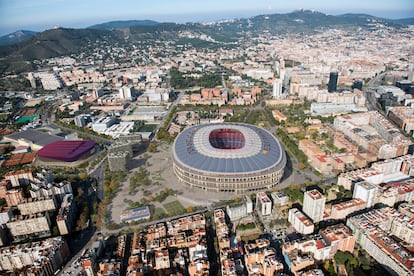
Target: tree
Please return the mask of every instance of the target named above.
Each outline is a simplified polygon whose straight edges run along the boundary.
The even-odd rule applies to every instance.
[[[190,213],[194,212],[194,207],[192,206],[188,206],[186,209],[187,212]]]
[[[323,266],[326,271],[328,271],[329,270],[330,262],[329,260],[325,260]]]
[[[339,153],[346,153],[347,151],[347,149],[345,148],[340,148],[339,151]]]
[[[336,275],[334,265],[331,263],[329,263],[329,267],[328,270],[327,270],[330,275]]]
[[[364,270],[370,270],[371,266],[371,262],[367,257],[363,256],[362,256],[358,258],[359,264],[360,267]]]
[[[78,194],[78,197],[82,197],[84,194],[84,192],[82,188],[80,187],[79,186],[77,190]]]
[[[156,144],[152,142],[150,144],[149,142],[148,151],[153,153],[157,151]]]
[[[52,229],[52,236],[58,236],[60,234],[57,226],[55,225]]]
[[[89,177],[88,176],[86,173],[82,172],[79,173],[79,177],[81,180],[85,180]]]
[[[353,255],[351,254],[352,253],[339,251],[335,254],[334,258],[337,264],[344,264],[349,261],[353,258]]]
[[[110,182],[109,186],[111,191],[117,190],[116,189],[117,183],[116,182],[113,178]]]
[[[0,198],[0,208],[6,206],[7,206],[6,200],[4,198]]]
[[[354,267],[358,266],[358,259],[353,256],[350,260],[349,262],[352,267]]]

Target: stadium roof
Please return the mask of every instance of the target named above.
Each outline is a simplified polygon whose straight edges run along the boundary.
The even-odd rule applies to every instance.
[[[67,162],[72,162],[77,160],[83,155],[95,147],[95,142],[91,140],[65,140],[63,141],[58,141],[47,145],[38,151],[38,156],[42,158],[53,159],[62,161]]]
[[[234,123],[224,123],[222,124],[210,124],[193,126],[186,129],[176,138],[173,149],[175,161],[182,165],[191,169],[207,172],[222,173],[245,173],[265,170],[278,164],[285,166],[285,154],[279,142],[271,133],[264,129],[253,125]],[[217,146],[217,139],[224,139],[225,146],[221,146],[222,140]]]

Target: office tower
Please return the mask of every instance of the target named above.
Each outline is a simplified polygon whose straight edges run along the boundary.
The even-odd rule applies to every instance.
[[[305,192],[304,197],[303,212],[310,217],[313,221],[314,222],[318,222],[322,220],[323,220],[325,205],[325,197],[317,190],[316,189]]]
[[[328,88],[328,92],[335,92],[337,89],[338,76],[338,72],[331,72],[329,78]]]
[[[130,100],[131,101],[135,99],[135,90],[133,86],[131,85],[127,86],[122,86],[119,90],[120,99],[126,100]]]

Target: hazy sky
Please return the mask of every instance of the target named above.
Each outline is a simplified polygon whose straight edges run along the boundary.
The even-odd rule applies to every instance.
[[[0,36],[21,29],[40,31],[58,26],[79,28],[111,20],[148,19],[163,22],[177,22],[182,23],[187,22],[206,21],[273,13],[286,13],[300,8],[311,9],[331,14],[341,14],[350,12],[357,13],[368,13],[372,15],[389,18],[399,18],[414,17],[414,0],[408,0],[202,0],[85,0],[0,0]]]

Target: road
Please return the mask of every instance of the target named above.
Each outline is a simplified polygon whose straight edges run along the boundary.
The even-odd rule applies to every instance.
[[[94,227],[90,226],[87,230],[83,231],[75,240],[71,241],[71,251],[77,251],[76,255],[71,256],[71,258],[62,269],[59,275],[77,275],[81,272],[82,268],[78,263],[77,265],[77,261],[84,251],[85,249],[89,249],[95,241],[96,234],[96,230]],[[80,248],[73,249],[73,244],[76,243],[78,244],[82,247]],[[83,246],[81,245],[84,244]]]
[[[382,115],[386,117],[386,115],[384,111],[380,108],[378,108],[376,96],[375,98],[375,87],[380,86],[381,82],[386,74],[391,73],[389,72],[385,72],[380,74],[379,74],[374,78],[368,82],[367,86],[364,90],[364,92],[366,99],[366,107],[370,110],[375,110],[382,114]]]
[[[163,118],[154,131],[154,138],[152,139],[156,139],[156,135],[158,131],[165,123],[170,113],[174,108],[180,101],[185,92],[177,90],[178,94],[179,93],[177,97],[173,103],[170,106],[167,113]]]
[[[93,170],[88,173],[89,176],[96,179],[97,183],[96,191],[96,195],[98,198],[98,199],[102,201],[104,197],[104,191],[103,187],[104,179],[104,171],[106,166],[107,158],[105,157]]]

